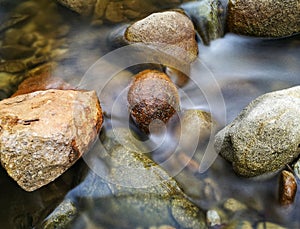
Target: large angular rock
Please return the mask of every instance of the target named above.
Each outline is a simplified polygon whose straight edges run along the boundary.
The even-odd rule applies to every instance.
[[[55,179],[68,169],[72,165],[87,151],[97,135],[102,125],[102,111],[96,93],[92,91],[51,90],[29,93],[0,101],[0,157],[1,163],[11,177],[26,191],[33,191],[47,184]]]
[[[300,153],[300,86],[295,87],[262,95],[248,105],[239,115],[234,121],[218,133],[216,137],[215,148],[223,157],[231,162],[235,171],[240,175],[250,177],[261,175],[267,173],[272,173],[278,171],[287,164],[293,161]]]

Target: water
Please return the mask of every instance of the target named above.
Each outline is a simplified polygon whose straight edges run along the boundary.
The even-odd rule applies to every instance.
[[[232,121],[247,104],[258,96],[268,92],[285,88],[300,84],[300,36],[274,40],[246,37],[227,33],[225,37],[211,42],[210,46],[199,45],[199,57],[200,67],[190,81],[180,89],[181,103],[182,110],[193,108],[200,108],[211,112],[218,121],[223,125]],[[0,18],[1,22],[14,13],[16,6],[21,13],[30,14],[34,13],[29,22],[21,22],[13,27],[28,33],[38,31],[44,38],[53,42],[52,51],[65,51],[65,55],[58,55],[54,60],[57,64],[52,74],[61,77],[74,86],[78,85],[89,68],[100,58],[112,51],[107,41],[108,34],[116,27],[110,23],[91,26],[88,20],[84,19],[49,0],[37,1],[0,1]],[[210,169],[203,174],[195,174],[189,170],[185,170],[176,176],[178,181],[185,191],[198,206],[205,210],[219,207],[229,198],[234,198],[247,205],[246,216],[233,213],[229,214],[228,222],[241,219],[248,219],[254,226],[261,222],[272,222],[291,228],[300,227],[300,221],[297,213],[300,207],[299,190],[294,205],[288,209],[283,209],[277,202],[277,175],[271,178],[259,180],[247,179],[236,176],[227,162],[218,157]],[[0,216],[1,228],[30,228],[44,219],[67,194],[72,195],[72,188],[76,186],[77,167],[81,167],[85,162],[81,161],[56,181],[45,187],[32,193],[27,193],[19,188],[3,169],[0,170],[0,182],[1,186],[0,197]],[[104,128],[109,130],[114,125],[120,125],[129,119],[125,98],[119,95],[126,95],[126,89],[133,73],[124,70],[118,77],[116,75],[99,95],[106,117]],[[83,206],[81,216],[91,228],[100,226],[101,222],[95,218],[94,214],[86,214],[94,210],[87,206]],[[204,179],[213,181],[218,186],[215,191],[220,193],[208,199],[203,198],[204,188],[203,183]],[[198,149],[193,157],[197,161],[201,161],[203,149]],[[220,91],[225,103],[225,107],[217,105]],[[169,147],[173,139],[168,134],[165,144]],[[154,154],[153,158],[157,161],[163,160],[164,156]],[[4,32],[0,32],[0,36],[3,47]],[[68,29],[59,36],[56,34],[64,28]],[[114,67],[115,63],[108,63],[107,68]],[[81,228],[79,219],[78,225],[74,224],[74,228]],[[29,7],[25,8],[26,4],[32,4],[35,8]],[[172,163],[165,168],[172,170]],[[96,85],[103,80],[97,79]],[[164,144],[160,150],[166,149]],[[157,139],[153,138],[154,144]]]

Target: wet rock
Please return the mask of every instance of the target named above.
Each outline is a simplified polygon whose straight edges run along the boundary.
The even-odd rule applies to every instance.
[[[188,200],[185,195],[180,189],[174,179],[169,176],[162,168],[151,160],[146,156],[147,150],[144,145],[133,136],[129,130],[125,129],[115,129],[107,132],[103,132],[101,138],[101,146],[96,144],[93,150],[88,155],[92,156],[85,159],[89,162],[95,163],[97,160],[99,164],[94,164],[96,169],[97,174],[90,171],[81,183],[74,189],[69,194],[66,199],[60,205],[64,205],[70,198],[75,204],[80,200],[80,206],[85,206],[85,208],[81,208],[81,214],[98,227],[113,228],[123,228],[125,224],[127,228],[135,228],[139,227],[148,228],[154,225],[169,225],[176,228],[206,228],[203,212]],[[63,225],[64,228],[68,226],[72,228],[73,224]],[[76,222],[80,216],[69,221]]]
[[[170,55],[186,61],[186,62],[190,62],[194,61],[197,57],[198,52],[198,48],[197,43],[195,39],[195,33],[193,24],[188,17],[181,13],[173,11],[168,11],[160,13],[154,13],[147,17],[141,20],[136,22],[127,28],[125,35],[125,39],[130,42],[141,42],[147,44],[158,46],[162,50]]]
[[[91,14],[95,3],[96,3],[96,0],[57,0],[58,2],[72,10],[82,15],[84,15],[86,16]]]
[[[294,176],[291,172],[284,170],[283,172],[282,170],[279,180],[279,193],[278,191],[279,197],[279,201],[280,205],[284,206],[288,206],[292,204],[294,202],[297,190],[297,184],[296,180]]]
[[[34,54],[36,50],[33,48],[28,47],[21,45],[5,45],[0,48],[0,56],[4,59],[8,60],[17,59],[21,59],[30,57]]]
[[[268,222],[262,222],[258,223],[258,224],[256,228],[259,229],[274,229],[272,228],[277,229],[287,229],[287,228],[274,223]]]
[[[12,74],[10,73],[0,72],[0,100],[1,100],[10,96],[14,93],[17,89],[18,84],[24,79],[24,76],[20,75]]]
[[[293,168],[294,170],[293,169],[295,176],[296,174],[297,179],[299,179],[300,181],[300,160],[296,160],[298,161],[294,164]]]
[[[73,202],[68,199],[67,200],[62,203],[64,204],[59,205],[47,218],[47,219],[41,228],[45,229],[64,228],[62,227],[70,223],[70,219],[72,219],[77,216],[78,212],[78,210],[74,204]]]
[[[3,100],[0,103],[0,147],[1,163],[11,177],[26,191],[33,191],[47,184],[55,179],[68,169],[72,165],[89,149],[89,145],[93,142],[102,125],[102,112],[95,92],[89,92],[65,90],[49,90],[47,91],[40,91]]]
[[[215,148],[223,157],[231,162],[236,173],[243,176],[250,177],[276,172],[295,159],[299,155],[300,151],[299,147],[300,143],[300,132],[298,128],[300,123],[299,113],[300,101],[300,86],[265,94],[257,98],[246,107],[235,120],[216,135]]]
[[[26,65],[21,61],[9,60],[11,61],[6,61],[2,63],[0,63],[0,72],[15,73],[22,72],[26,70]]]
[[[38,38],[36,33],[26,33],[22,35],[21,36],[19,39],[19,44],[24,45],[30,47]]]
[[[213,120],[210,113],[200,110],[193,109],[189,110],[186,110],[180,120],[180,124],[176,130],[177,137],[179,140],[179,144],[184,151],[190,151],[195,150],[198,144],[201,144],[208,140],[212,132],[216,125],[216,121]]]
[[[191,19],[195,26],[195,28],[199,34],[203,43],[207,45],[213,40],[224,36],[225,18],[225,10],[226,6],[222,6],[221,1],[209,0],[204,0],[202,1],[198,1],[185,3],[180,6]]]
[[[241,221],[234,221],[228,225],[227,224],[226,229],[238,229],[236,228],[241,229],[253,229],[252,225],[249,221],[245,221],[239,220]]]
[[[267,1],[263,0],[230,0],[228,3],[228,9],[227,26],[229,31],[240,34],[247,35],[262,37],[280,37],[289,36],[300,32],[300,13],[299,15],[300,8],[299,1],[297,0],[288,1],[274,0]]]
[[[176,87],[168,77],[168,76],[161,72],[154,70],[145,70],[136,75],[129,89],[128,94],[128,100],[130,113],[132,117],[135,121],[141,130],[142,130],[146,133],[149,133],[149,125],[155,120],[159,120],[165,123],[179,110],[179,97],[178,92]]]
[[[207,225],[210,227],[221,225],[221,219],[217,211],[213,210],[208,210],[210,211],[207,211],[206,215],[207,221]]]
[[[25,14],[14,14],[9,17],[9,18],[5,20],[0,23],[0,32],[4,31],[22,22],[26,21],[29,17],[29,15]]]
[[[224,209],[229,210],[227,211],[233,212],[242,211],[247,209],[247,206],[239,201],[235,199],[231,198],[230,198],[226,200],[223,205]]]
[[[32,76],[26,79],[18,86],[18,90],[10,97],[12,97],[37,91],[52,89],[59,89],[61,90],[76,89],[70,85],[60,78],[59,77],[55,77],[51,75],[51,72],[46,71],[41,73],[41,74],[36,76]]]

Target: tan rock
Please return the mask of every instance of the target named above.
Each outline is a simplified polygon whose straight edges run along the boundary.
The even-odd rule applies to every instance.
[[[96,0],[57,0],[58,2],[76,12],[80,14],[81,15],[86,15],[84,16],[90,15],[93,11],[94,6],[96,2]]]
[[[194,27],[192,21],[188,17],[181,13],[173,11],[168,11],[160,13],[154,13],[147,17],[141,20],[136,22],[129,27],[126,31],[125,35],[125,39],[131,42],[142,42],[146,44],[152,44],[158,46],[162,50],[169,54],[185,61],[190,62],[194,61],[197,57],[198,52],[198,48],[197,43],[195,39],[195,32]]]
[[[51,90],[29,93],[0,101],[0,157],[1,163],[11,177],[26,191],[33,191],[47,184],[55,179],[68,169],[72,165],[87,151],[96,137],[102,125],[102,111],[96,93],[92,91]]]

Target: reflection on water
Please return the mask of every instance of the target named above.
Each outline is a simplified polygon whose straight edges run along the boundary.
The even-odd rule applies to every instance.
[[[205,80],[208,74],[213,75],[221,90],[226,104],[226,121],[228,122],[234,119],[241,110],[251,101],[258,96],[264,93],[300,84],[300,36],[282,39],[272,40],[245,37],[229,34],[223,38],[213,41],[209,47],[199,44],[199,58],[205,69],[197,73],[200,82],[191,81],[180,89],[182,110],[190,108],[198,108],[209,110],[205,91],[212,95],[216,92],[216,85],[212,85],[210,81]],[[253,226],[262,221],[268,221],[281,224],[293,228],[299,227],[300,221],[296,212],[300,206],[299,195],[292,209],[281,209],[277,203],[277,178],[275,177],[265,180],[250,180],[237,177],[226,162],[222,158],[218,158],[210,169],[204,174],[194,174],[188,170],[184,170],[176,177],[188,196],[203,209],[219,208],[227,198],[235,198],[248,206],[249,210],[245,213],[237,214],[230,212],[228,222],[243,219],[252,220]],[[89,22],[49,0],[41,1],[25,1],[25,3],[33,2],[36,7],[33,11],[40,16],[31,17],[26,23],[17,24],[13,29],[30,33],[36,31],[43,40],[50,41],[52,49],[45,54],[49,55],[56,50],[59,53],[50,60],[56,64],[52,75],[61,77],[73,85],[77,85],[88,68],[98,59],[110,51],[107,37],[114,27],[110,25],[90,26]],[[1,190],[0,195],[0,221],[3,228],[26,228],[31,227],[47,215],[77,182],[73,183],[73,168],[56,181],[42,189],[33,193],[27,193],[20,190],[1,168],[0,173]],[[106,113],[109,117],[111,110],[111,103],[128,84],[132,74],[125,70],[119,80],[113,80],[103,96],[101,102]],[[109,199],[102,200],[97,198],[93,205],[82,206],[82,217],[93,225],[105,225],[112,220],[108,218],[104,224],[101,214],[97,215],[90,207],[99,204],[97,211],[103,211]],[[7,19],[21,1],[0,1],[0,17],[1,23]],[[213,181],[219,188],[219,192],[212,196],[206,195],[207,184]],[[0,48],[6,45],[3,41],[9,30],[5,30],[0,33]],[[202,154],[201,147],[194,156],[194,160],[201,160]],[[128,113],[120,111],[118,119],[128,119]],[[220,111],[216,106],[211,112],[218,118]],[[105,128],[110,128],[110,120],[106,119]],[[2,77],[7,77],[7,73],[0,73]],[[62,28],[68,28],[66,33],[62,32]],[[178,166],[174,160],[171,165]],[[18,77],[25,73],[17,73]],[[158,161],[162,158],[154,156]],[[47,6],[51,4],[51,11]],[[76,228],[83,228],[79,224]],[[23,13],[29,12],[24,9]],[[61,35],[57,36],[60,30]]]

